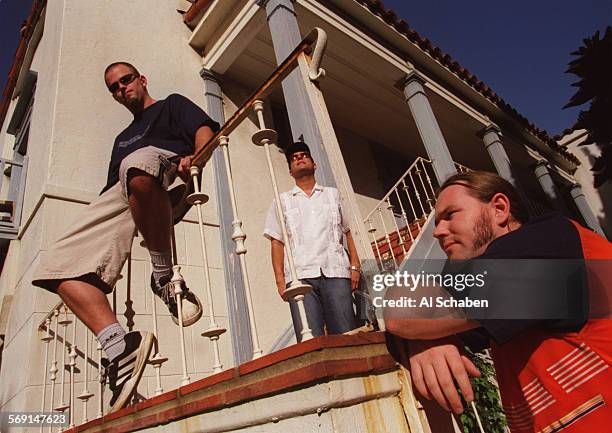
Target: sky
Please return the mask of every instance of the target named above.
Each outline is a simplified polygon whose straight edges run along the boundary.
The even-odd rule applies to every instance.
[[[606,26],[612,24],[612,0],[519,0],[507,1],[475,0],[385,0],[384,4],[393,10],[423,36],[428,38],[492,88],[499,95],[539,127],[554,135],[573,125],[580,108],[561,110],[576,90],[571,85],[578,78],[565,72],[567,65],[573,58],[570,54],[582,44],[582,39],[591,35],[597,30],[604,31]],[[0,85],[3,90],[19,39],[19,26],[28,15],[32,0],[0,0]]]

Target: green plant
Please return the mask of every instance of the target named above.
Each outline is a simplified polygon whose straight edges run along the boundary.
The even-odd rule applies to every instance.
[[[503,413],[498,388],[494,366],[491,357],[485,352],[472,353],[467,347],[466,349],[472,360],[481,373],[481,378],[472,378],[472,387],[474,392],[475,398],[474,402],[484,429],[485,433],[503,433],[507,432],[507,426],[505,417]],[[480,432],[475,415],[470,405],[464,403],[466,409],[461,416],[461,420],[465,433],[476,433]]]

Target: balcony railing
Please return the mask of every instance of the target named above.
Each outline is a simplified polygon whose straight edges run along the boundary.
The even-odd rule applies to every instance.
[[[364,223],[371,237],[371,245],[379,266],[379,271],[384,271],[397,269],[404,258],[408,256],[427,218],[434,208],[436,183],[431,161],[419,156],[364,219]]]

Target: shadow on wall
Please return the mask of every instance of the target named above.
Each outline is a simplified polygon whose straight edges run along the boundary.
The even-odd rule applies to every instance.
[[[597,218],[608,239],[612,239],[612,180],[609,180],[603,185],[596,189],[594,187],[593,189],[599,196],[602,206],[602,214]],[[598,153],[594,152],[594,146],[590,145],[588,146],[579,146],[576,150],[581,150],[586,158],[587,158],[589,167],[593,166],[595,159],[598,155]],[[593,185],[593,176],[589,176],[592,187]]]

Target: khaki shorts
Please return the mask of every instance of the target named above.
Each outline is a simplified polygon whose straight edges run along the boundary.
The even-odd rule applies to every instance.
[[[186,186],[177,175],[178,156],[172,152],[150,146],[134,151],[122,161],[119,174],[120,181],[89,204],[68,231],[61,236],[48,250],[41,252],[41,261],[34,274],[32,284],[54,292],[61,280],[80,279],[88,282],[99,288],[105,293],[111,293],[118,279],[122,268],[131,250],[132,243],[137,231],[136,227],[131,215],[127,194],[127,181],[128,171],[133,168],[144,171],[157,179],[168,192],[171,198],[175,220],[182,217],[188,208],[184,201]]]

